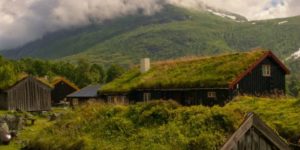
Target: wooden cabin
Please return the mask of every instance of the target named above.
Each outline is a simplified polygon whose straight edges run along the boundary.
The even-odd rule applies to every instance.
[[[51,89],[52,89],[51,85],[41,80],[31,76],[27,76],[22,78],[15,83],[10,86],[1,89],[0,96],[0,109],[5,110],[13,110],[34,111],[47,111],[51,109]]]
[[[255,50],[249,52],[237,53],[208,57],[203,57],[185,58],[174,60],[151,63],[149,59],[142,59],[140,67],[135,67],[117,79],[107,84],[100,89],[100,94],[105,97],[107,101],[115,101],[131,103],[153,100],[167,100],[172,99],[184,105],[204,105],[211,106],[216,104],[223,105],[238,95],[244,95],[244,94],[257,96],[266,95],[285,95],[285,76],[291,72],[288,69],[271,51]]]
[[[68,95],[74,92],[79,90],[79,89],[75,84],[68,80],[64,78],[60,77],[56,78],[52,81],[53,89],[51,93],[52,103],[52,105],[54,105],[58,104],[62,101],[66,100],[67,95]]]
[[[222,147],[221,150],[289,150],[291,149],[287,143],[277,134],[253,113],[249,113],[247,118],[246,118],[242,124]]]
[[[100,84],[93,84],[95,85],[90,85],[81,89],[80,90],[70,94],[67,97],[67,101],[70,102],[71,107],[72,106],[79,105],[85,103],[89,101],[101,101],[101,100],[98,96],[98,91],[101,86]]]

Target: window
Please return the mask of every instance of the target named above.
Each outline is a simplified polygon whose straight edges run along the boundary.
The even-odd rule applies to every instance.
[[[147,102],[151,100],[151,93],[144,93],[143,98],[144,102]]]
[[[110,103],[111,105],[112,101],[112,96],[108,96],[107,99],[109,104]]]
[[[208,98],[216,98],[216,92],[208,92]]]
[[[109,96],[107,97],[108,103],[113,104],[126,104],[127,102],[126,96]]]
[[[76,98],[72,100],[72,104],[70,105],[75,106],[79,104],[79,100]]]
[[[264,77],[270,77],[271,75],[271,66],[269,65],[263,65],[262,68],[262,72]]]

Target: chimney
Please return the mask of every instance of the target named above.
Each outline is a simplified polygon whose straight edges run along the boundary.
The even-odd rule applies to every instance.
[[[140,66],[141,64],[140,69],[141,73],[145,73],[150,70],[150,59],[148,58],[143,58],[142,60],[141,58],[141,62]]]

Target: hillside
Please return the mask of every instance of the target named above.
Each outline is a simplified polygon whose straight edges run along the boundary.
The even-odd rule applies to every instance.
[[[12,51],[2,51],[1,53],[7,57],[13,58],[30,57],[34,57],[52,59],[66,58],[73,61],[83,58],[99,63],[116,63],[128,65],[136,62],[142,57],[150,57],[154,59],[161,59],[172,58],[187,55],[203,55],[212,54],[237,50],[247,50],[256,47],[264,47],[273,50],[283,58],[288,56],[300,48],[300,29],[300,17],[262,21],[248,22],[240,16],[235,18],[242,18],[237,20],[222,16],[222,13],[216,13],[212,10],[206,11],[194,11],[167,5],[164,9],[152,16],[135,15],[109,20],[101,24],[94,24],[86,27],[64,30],[49,34],[41,39],[28,44]]]
[[[238,127],[241,123],[245,115],[249,112],[255,112],[264,121],[276,131],[283,138],[289,142],[297,144],[300,137],[299,106],[299,100],[286,98],[278,98],[274,99],[268,98],[239,97],[224,107],[215,106],[211,108],[202,106],[183,107],[173,102],[156,101],[145,104],[141,103],[135,105],[125,106],[118,106],[98,104],[89,104],[79,108],[61,117],[55,124],[41,132],[38,136],[34,137],[26,144],[28,149],[75,149],[114,149],[200,149],[207,150],[220,148]]]

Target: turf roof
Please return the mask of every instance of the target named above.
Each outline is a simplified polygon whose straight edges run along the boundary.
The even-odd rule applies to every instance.
[[[76,84],[65,78],[63,77],[57,76],[53,78],[51,82],[52,85],[54,86],[59,83],[62,82],[63,82],[67,84],[71,87],[78,91],[79,90],[80,90],[78,86]]]
[[[5,84],[0,84],[0,90],[6,90],[14,86],[26,78],[30,76],[24,73],[19,73],[21,74],[18,74],[16,78],[12,79],[8,82],[5,82]],[[53,88],[52,84],[50,84],[48,80],[44,78],[37,77],[33,77],[36,79],[46,85],[50,87],[51,88]]]
[[[151,68],[148,72],[142,74],[139,70],[139,67],[135,67],[123,75],[119,78],[103,86],[100,92],[107,93],[111,93],[128,92],[135,89],[154,89],[161,88],[159,89],[178,88],[226,88],[241,74],[254,64],[269,51],[258,50],[249,52],[228,54],[216,56],[208,57],[203,57],[189,58],[174,60],[152,63]]]

